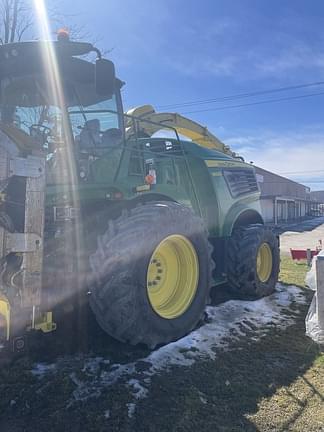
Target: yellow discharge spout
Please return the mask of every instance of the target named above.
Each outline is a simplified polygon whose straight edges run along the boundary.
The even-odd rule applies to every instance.
[[[137,117],[137,128],[139,132],[144,134],[147,136],[151,136],[158,131],[167,129],[170,127],[175,129],[180,134],[189,138],[196,143],[203,147],[220,151],[235,157],[237,155],[231,150],[205,127],[196,122],[177,113],[157,113],[151,105],[145,105],[128,110],[126,114],[128,116],[126,122],[126,136],[130,136],[135,134],[134,121],[131,116]]]

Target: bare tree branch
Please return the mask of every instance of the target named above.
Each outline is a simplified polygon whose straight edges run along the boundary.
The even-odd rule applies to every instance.
[[[36,22],[31,0],[0,0],[0,44],[12,43],[18,41],[22,41],[26,35],[27,32],[31,38],[33,32],[37,39],[38,35]],[[80,21],[80,15],[76,14],[62,14],[62,8],[59,0],[54,5],[48,9],[48,14],[53,28],[58,29],[61,27],[65,27],[69,29],[71,38],[75,40],[92,40],[94,43],[99,42],[89,32],[86,27],[86,25],[80,24],[74,24],[78,21]]]
[[[0,44],[10,43],[21,40],[28,29],[32,27],[34,23],[32,17],[32,9],[30,4],[30,0],[0,0],[0,16],[2,20],[2,26],[0,23]]]
[[[22,27],[17,30],[17,41],[21,41],[26,31],[32,26],[32,22],[31,21],[27,21],[25,25],[21,26]]]
[[[8,43],[9,41],[10,27],[10,0],[5,0],[4,11],[4,39],[5,43]]]
[[[18,15],[19,9],[18,11],[19,3],[20,3],[19,0],[14,0],[13,3],[13,15],[11,27],[10,32],[11,30],[10,41],[11,43],[14,42],[17,28],[18,19]]]

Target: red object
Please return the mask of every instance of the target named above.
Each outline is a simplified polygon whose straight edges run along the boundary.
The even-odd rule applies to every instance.
[[[150,185],[154,184],[155,180],[154,176],[150,174],[148,174],[145,178],[145,183]]]
[[[69,32],[69,30],[65,28],[62,28],[58,30],[57,35],[57,40],[60,41],[69,41],[70,37]]]
[[[122,199],[123,197],[123,196],[122,192],[115,192],[114,194],[114,198],[117,199]]]
[[[305,250],[300,250],[290,249],[291,253],[292,259],[297,260],[307,259],[307,251]],[[317,255],[320,251],[321,250],[311,250],[311,258],[312,258]]]

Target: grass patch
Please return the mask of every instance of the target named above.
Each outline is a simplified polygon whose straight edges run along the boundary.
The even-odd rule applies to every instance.
[[[290,256],[282,255],[281,257],[281,261],[279,279],[283,283],[291,285],[296,285],[300,287],[305,287],[305,278],[306,274],[309,269],[306,262],[296,262],[292,260]]]
[[[197,362],[187,369],[178,367],[173,368],[169,376],[162,374],[153,378],[149,398],[139,402],[134,431],[157,431],[183,432],[206,431],[233,432],[251,432],[318,431],[317,425],[323,418],[322,400],[323,390],[323,369],[317,359],[317,367],[312,366],[317,355],[317,347],[304,334],[304,317],[307,311],[308,305],[299,305],[294,324],[284,329],[275,326],[267,330],[267,334],[259,340],[255,341],[253,331],[244,338],[231,344],[231,349],[227,350],[218,349],[215,360]]]
[[[315,365],[323,368],[324,371],[324,353],[322,353],[320,354],[319,355],[315,361]],[[323,373],[324,375],[324,372]]]

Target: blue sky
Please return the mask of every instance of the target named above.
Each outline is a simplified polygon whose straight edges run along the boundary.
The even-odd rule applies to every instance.
[[[105,0],[79,1],[77,10],[73,1],[61,0],[61,14],[73,14],[66,22],[84,24],[92,39],[97,40],[100,47],[111,51],[108,55],[115,63],[119,78],[127,82],[123,92],[125,108],[149,103],[156,107],[166,105],[288,86],[324,80],[324,2],[320,0],[230,0]],[[274,172],[287,173],[288,177],[304,182],[314,189],[324,189],[324,94],[308,98],[232,109],[209,111],[187,114],[192,118],[207,126],[211,131],[250,161]],[[324,91],[323,86],[264,96],[233,103],[248,102]],[[232,103],[223,103],[177,108],[182,113],[205,109],[212,109]]]

